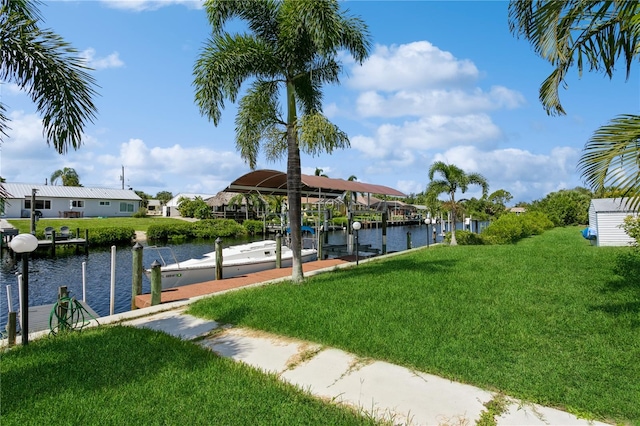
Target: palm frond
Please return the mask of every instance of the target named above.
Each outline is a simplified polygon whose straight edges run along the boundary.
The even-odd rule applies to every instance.
[[[602,192],[608,187],[614,187],[621,191],[623,196],[631,198],[632,207],[640,207],[640,115],[622,115],[615,118],[608,124],[599,128],[586,144],[578,164],[578,169],[587,184],[595,192]]]

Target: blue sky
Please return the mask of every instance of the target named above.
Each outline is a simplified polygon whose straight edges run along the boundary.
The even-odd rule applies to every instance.
[[[575,168],[583,146],[595,129],[619,114],[640,112],[640,80],[637,66],[627,82],[623,68],[610,80],[601,74],[572,72],[560,94],[567,116],[547,116],[538,99],[538,87],[551,71],[551,66],[535,55],[529,44],[512,36],[508,29],[507,1],[347,1],[341,5],[368,24],[373,44],[370,57],[362,67],[345,58],[341,86],[326,86],[323,112],[349,136],[352,147],[315,157],[302,156],[302,173],[313,174],[318,167],[330,177],[345,178],[355,174],[359,181],[390,186],[408,194],[422,192],[428,183],[427,169],[435,160],[455,164],[467,171],[481,173],[489,180],[490,190],[505,189],[514,196],[512,203],[540,199],[550,192],[583,184]],[[0,174],[10,182],[43,184],[53,171],[69,166],[76,169],[84,186],[121,188],[120,174],[124,165],[126,186],[154,195],[158,192],[215,194],[249,169],[236,151],[234,130],[235,106],[228,103],[218,128],[201,115],[194,101],[193,66],[211,30],[200,2],[186,1],[47,1],[41,7],[45,27],[53,29],[78,49],[88,62],[99,85],[98,118],[86,128],[82,148],[60,156],[46,144],[34,105],[11,84],[1,84],[0,93],[12,120],[8,139],[1,145]],[[286,162],[271,163],[261,158],[257,167],[286,171]],[[479,196],[472,187],[466,196]]]

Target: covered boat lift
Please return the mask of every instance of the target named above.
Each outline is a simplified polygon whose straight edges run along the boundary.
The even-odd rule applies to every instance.
[[[312,197],[320,199],[341,197],[346,192],[367,194],[367,198],[373,194],[377,194],[396,197],[407,197],[400,191],[386,186],[319,176],[301,174],[301,193],[303,197]],[[234,180],[223,192],[250,193],[256,193],[264,195],[274,195],[287,196],[287,174],[280,171],[264,169],[250,172]],[[355,212],[349,211],[348,217],[349,224],[348,228],[349,236],[348,246],[352,247],[351,215]],[[383,229],[383,252],[386,245],[386,229]]]

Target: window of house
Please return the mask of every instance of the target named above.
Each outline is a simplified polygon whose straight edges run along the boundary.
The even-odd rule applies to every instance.
[[[120,212],[132,212],[134,211],[134,207],[133,203],[120,202]]]
[[[84,200],[70,200],[70,207],[75,208],[83,208],[84,206]]]
[[[35,200],[35,209],[38,210],[47,210],[51,209],[51,201],[49,200]],[[26,199],[24,204],[24,208],[30,211],[31,207],[31,201],[30,199]]]
[[[99,204],[101,206],[110,206],[110,201],[100,201]]]

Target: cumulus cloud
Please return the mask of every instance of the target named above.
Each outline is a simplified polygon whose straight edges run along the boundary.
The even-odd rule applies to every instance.
[[[103,3],[112,8],[135,11],[151,11],[173,5],[183,5],[192,8],[202,8],[202,0],[102,0]]]
[[[118,68],[124,66],[124,62],[119,58],[119,53],[115,52],[110,54],[105,57],[96,57],[96,52],[94,48],[90,48],[85,50],[81,53],[81,57],[84,59],[88,66],[96,70],[106,69],[111,68]]]
[[[454,115],[460,115],[491,111],[502,108],[514,109],[525,104],[524,97],[519,93],[506,88],[497,86],[486,92],[479,88],[472,91],[466,91],[459,89],[418,90],[412,91],[403,90],[390,94],[383,94],[373,91],[366,91],[359,95],[356,103],[358,113],[365,117],[383,117],[426,116],[435,114]]]
[[[409,153],[440,149],[446,149],[456,145],[476,144],[480,146],[489,147],[495,146],[495,142],[504,138],[501,130],[494,124],[489,116],[484,114],[456,116],[444,116],[436,115],[413,121],[405,122],[401,125],[391,124],[380,125],[373,136],[358,135],[351,138],[351,147],[360,151],[368,157],[391,160],[401,158],[407,159],[413,156]]]
[[[396,91],[421,87],[444,87],[452,84],[456,85],[465,84],[475,81],[478,77],[479,73],[475,65],[470,60],[460,60],[456,58],[449,52],[443,51],[427,41],[419,41],[408,44],[386,46],[380,45],[376,46],[372,55],[360,66],[354,66],[351,71],[351,77],[348,81],[348,85],[359,90]]]

